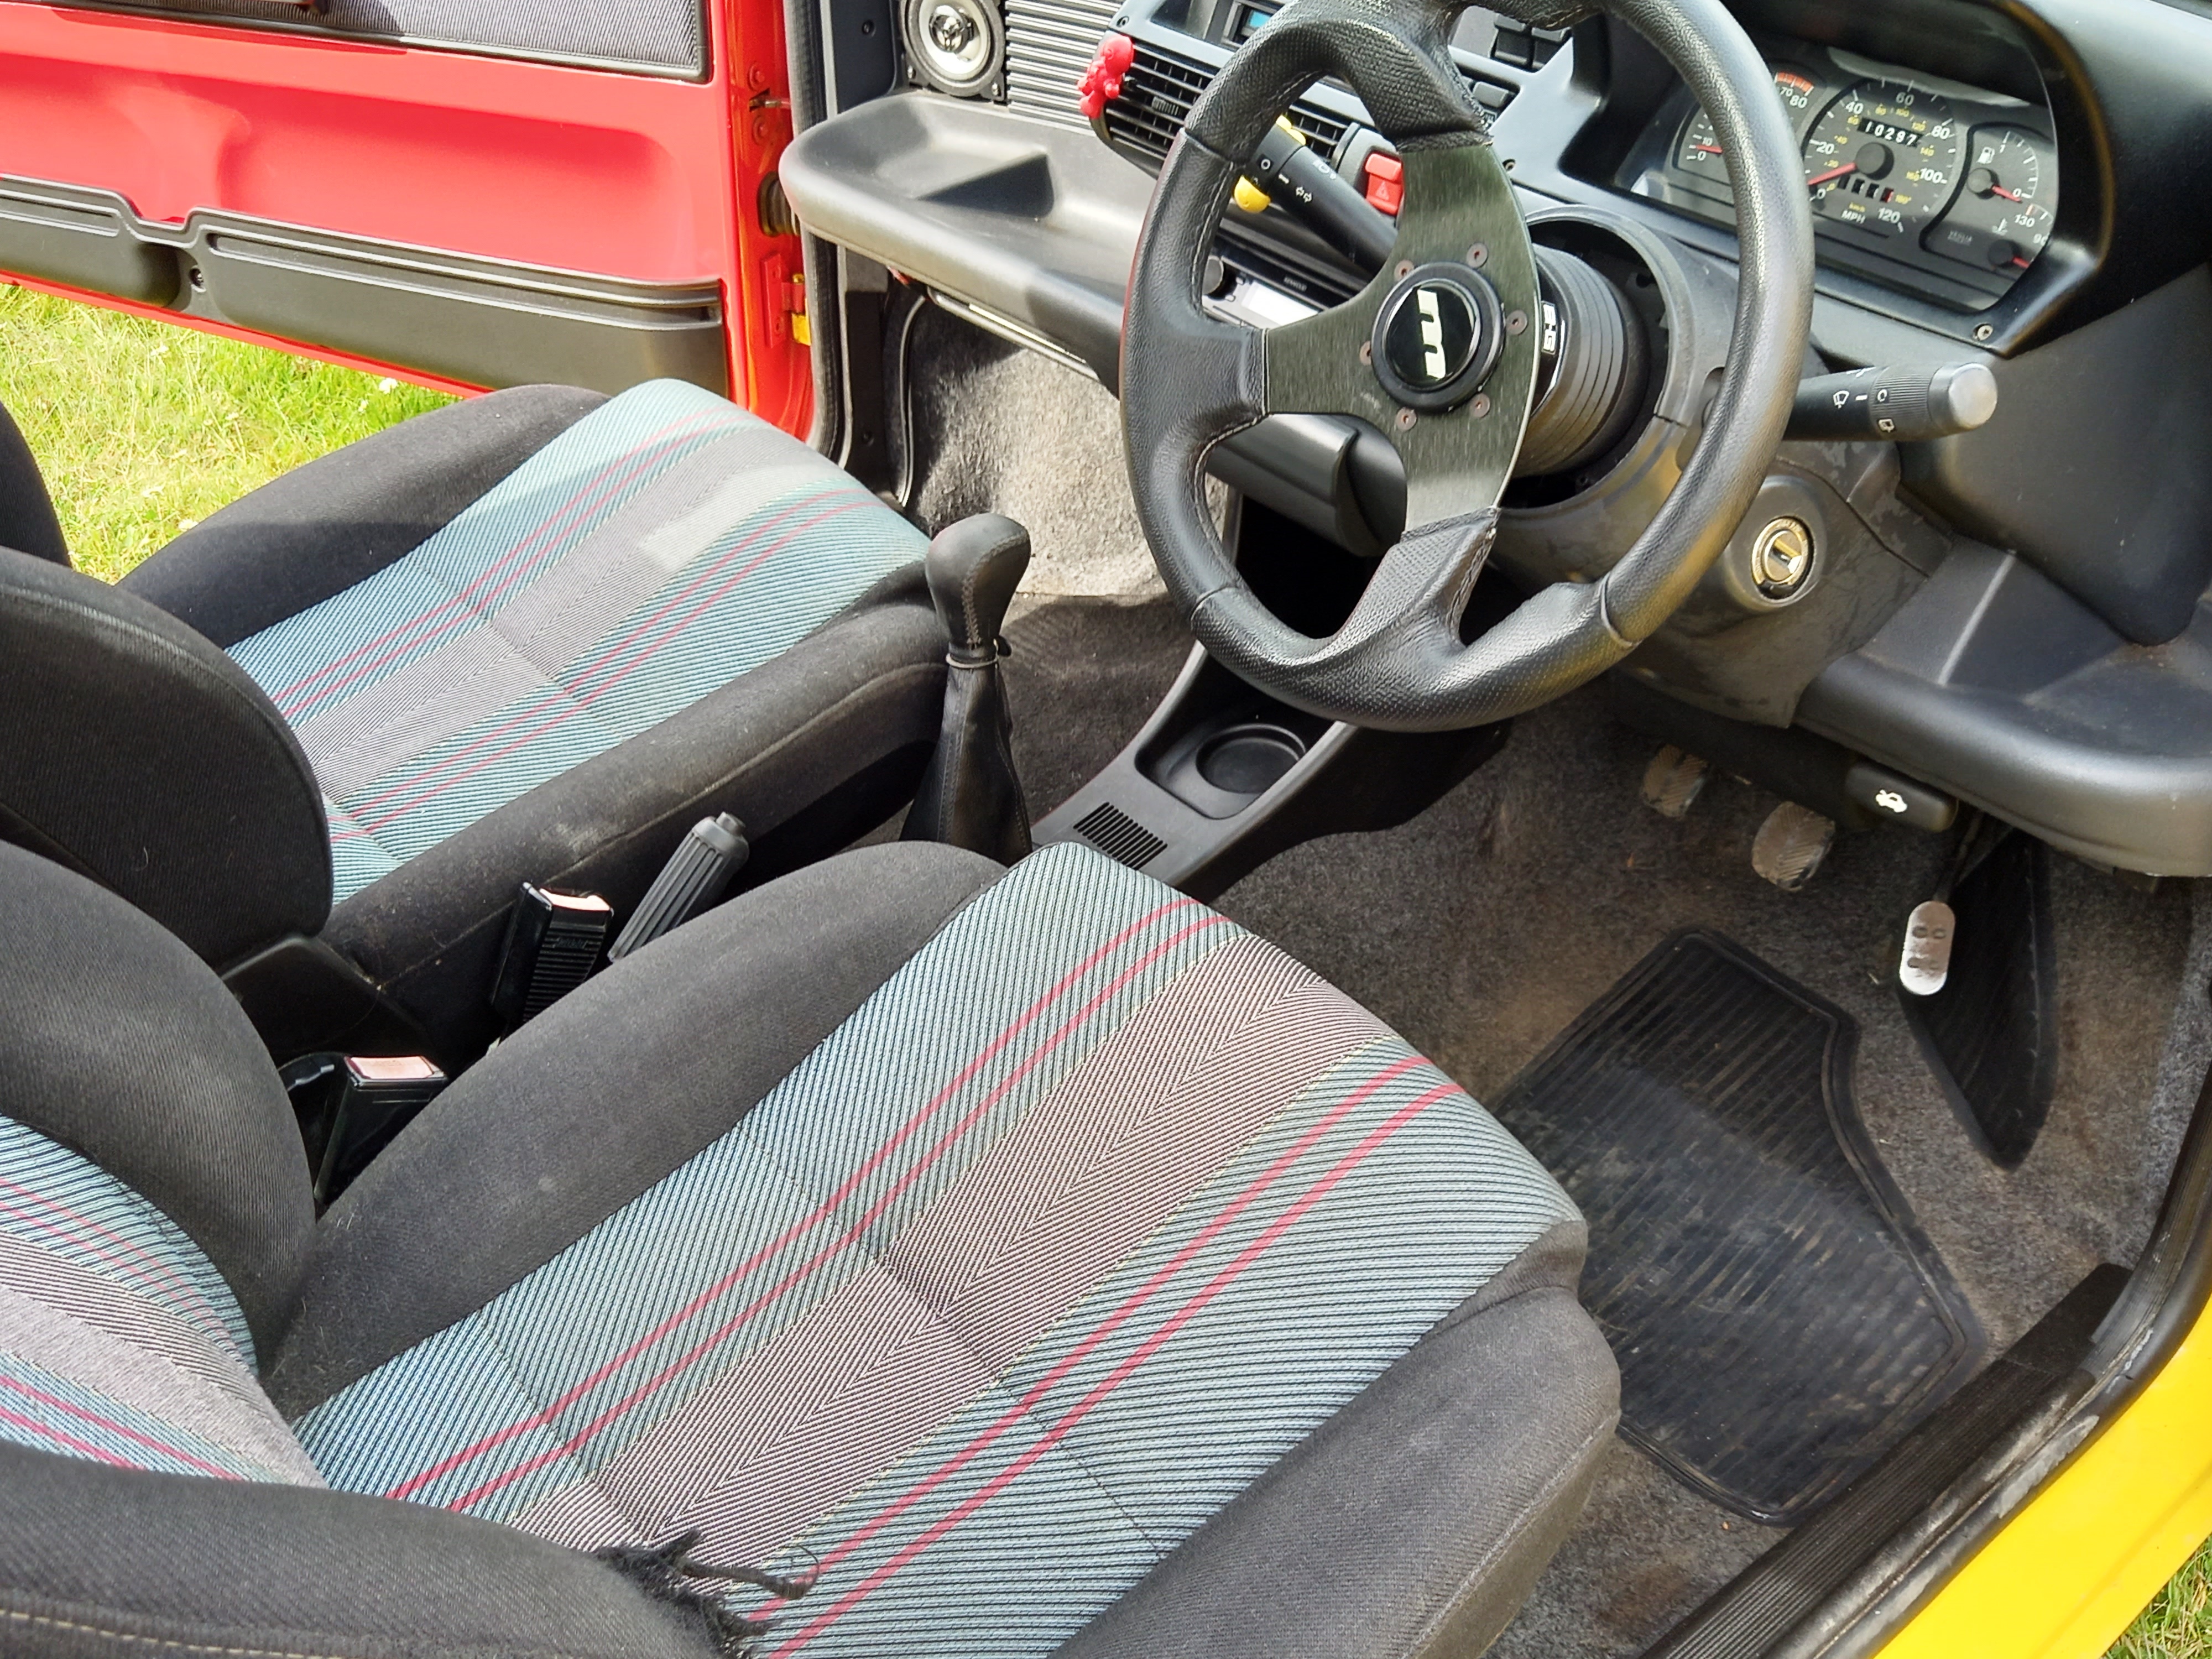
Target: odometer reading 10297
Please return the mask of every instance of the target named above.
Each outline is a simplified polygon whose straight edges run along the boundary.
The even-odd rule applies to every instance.
[[[1916,233],[1941,213],[1956,184],[1962,146],[1958,121],[1944,97],[1899,82],[1864,79],[1839,94],[1814,125],[1802,147],[1806,176],[1815,215],[1886,234]]]

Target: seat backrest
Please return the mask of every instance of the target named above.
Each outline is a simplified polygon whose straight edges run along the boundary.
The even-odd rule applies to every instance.
[[[0,546],[0,842],[11,842],[86,876],[135,904],[219,969],[294,933],[313,935],[327,918],[331,897],[331,851],[320,789],[299,743],[268,698],[235,664],[198,633],[152,605],[62,566]]]
[[[330,1491],[258,1386],[253,1361],[273,1349],[293,1309],[313,1229],[305,1153],[282,1085],[243,1014],[205,963],[132,907],[82,878],[15,848],[0,844],[0,1645],[9,1652],[494,1653],[538,1659],[710,1659],[721,1650],[699,1607],[660,1596],[600,1561],[489,1522],[417,1505]]]

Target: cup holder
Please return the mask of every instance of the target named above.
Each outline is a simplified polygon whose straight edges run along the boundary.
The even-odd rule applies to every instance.
[[[1269,723],[1252,722],[1230,726],[1207,738],[1198,750],[1194,760],[1199,775],[1212,787],[1230,794],[1256,796],[1281,779],[1306,754],[1306,743],[1294,732]]]

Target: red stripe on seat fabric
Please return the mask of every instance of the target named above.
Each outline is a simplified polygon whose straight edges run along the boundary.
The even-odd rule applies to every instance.
[[[117,1468],[129,1468],[134,1467],[129,1460],[0,1406],[0,1421],[15,1425],[77,1454]]]
[[[542,1410],[465,1448],[385,1492],[387,1498],[407,1498],[427,1485],[520,1435],[542,1426],[672,1330],[707,1307],[763,1263],[824,1220],[990,1061],[1103,961],[1132,939],[1176,911],[1193,907],[1196,901],[1179,896],[1160,905],[1099,946],[1007,1025],[948,1083],[876,1150],[813,1212],[791,1227]],[[943,1142],[925,1158],[934,1158]]]
[[[1459,1091],[1449,1081],[1421,1095],[1370,1131],[1269,1225],[1006,1468],[890,1559],[774,1651],[774,1659],[796,1652],[1029,1469],[1214,1298],[1384,1141],[1436,1102]],[[820,1561],[817,1578],[896,1515],[985,1449],[1012,1423],[1025,1419],[1029,1407],[1076,1362],[1073,1353],[1010,1411],[928,1480]],[[1297,1149],[1293,1148],[1239,1197],[1240,1207],[1271,1181]],[[1370,1094],[1389,1077],[1422,1063],[1417,1059],[1400,1063],[1364,1087]],[[1123,1309],[1148,1294],[1163,1275],[1156,1275]],[[1178,1256],[1185,1261],[1199,1242],[1194,1240]],[[1350,1103],[1330,1118],[1340,1120]]]
[[[407,640],[331,684],[317,686],[315,683],[410,632],[454,617],[459,609],[477,610],[493,602],[520,580],[520,562],[589,513],[653,465],[666,452],[705,432],[702,423],[716,416],[717,411],[701,411],[665,426],[623,458],[623,467],[595,472],[551,514],[467,585],[427,611],[361,645],[331,662],[321,665],[271,696],[288,721],[294,720],[306,702],[340,689],[422,642],[422,638]],[[478,591],[503,573],[510,573],[489,593]],[[313,686],[316,689],[294,704],[286,701]],[[686,433],[686,425],[701,428]]]
[[[567,1440],[489,1480],[446,1506],[462,1510],[576,1449],[720,1346],[730,1335],[848,1247],[975,1125],[984,1114],[1088,1018],[1118,989],[1164,953],[1188,938],[1226,921],[1224,917],[1209,915],[1154,947],[1073,1014],[1012,1074],[960,1119],[860,1218],[760,1297]]]
[[[684,627],[736,587],[763,564],[816,526],[876,502],[872,500],[847,501],[799,525],[776,544],[763,550],[656,640],[644,641],[646,631],[726,566],[726,559],[704,574],[652,617],[644,619],[577,675],[580,679],[621,651],[637,646],[637,654],[589,693],[571,696],[519,738],[462,770],[443,777],[438,775],[533,718],[526,713],[471,742],[426,772],[394,788],[345,805],[345,809],[371,834],[571,720],[645,665],[673,640],[681,637]],[[366,816],[362,808],[385,806],[380,816]],[[416,793],[392,805],[392,797],[411,789]],[[730,550],[733,554],[751,542],[750,538]]]
[[[228,1323],[198,1288],[180,1276],[175,1267],[100,1224],[34,1190],[0,1176],[0,1189],[14,1194],[112,1243],[128,1260],[120,1260],[84,1235],[0,1200],[0,1213],[13,1217],[65,1243],[87,1250],[99,1260],[121,1271],[132,1273],[142,1288],[157,1288],[204,1312],[227,1343],[233,1340]]]
[[[0,1374],[0,1386],[185,1464],[215,1478],[240,1480],[241,1476],[60,1398],[47,1394],[15,1378]],[[0,1409],[0,1415],[40,1430],[48,1437],[76,1449],[91,1450],[71,1437]],[[118,1456],[103,1459],[122,1467],[131,1467],[128,1460]]]

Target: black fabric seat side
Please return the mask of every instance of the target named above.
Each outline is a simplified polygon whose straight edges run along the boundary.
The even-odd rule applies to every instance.
[[[0,1650],[54,1659],[113,1659],[118,1653],[316,1656],[319,1659],[390,1659],[435,1655],[457,1659],[720,1659],[697,1613],[652,1597],[607,1565],[498,1524],[415,1504],[322,1490],[122,1470],[0,1443]]]
[[[398,1354],[483,1305],[727,1132],[957,911],[1004,874],[1000,866],[962,850],[929,843],[897,843],[860,850],[741,896],[616,963],[527,1025],[452,1085],[331,1208],[318,1237],[296,1318],[264,1381],[283,1413],[294,1419]]]
[[[945,671],[943,633],[923,593],[918,566],[888,578],[808,638],[642,733],[543,784],[377,880],[335,909],[324,937],[421,1025],[439,1055],[459,1064],[496,1035],[487,998],[519,882],[600,894],[625,918],[686,832],[701,818],[729,811],[743,820],[754,850],[741,879],[749,887],[834,853],[882,822],[910,799],[937,733]]]
[[[604,393],[558,386],[528,386],[467,400],[410,418],[288,471],[210,516],[130,572],[119,586],[181,619],[220,647],[227,648],[370,577],[422,544],[555,438],[607,400]]]
[[[0,408],[0,547],[11,548],[42,560],[66,566],[70,562],[64,535],[37,462],[13,417]]]
[[[115,896],[17,848],[0,850],[0,1113],[90,1159],[150,1200],[190,1236],[234,1289],[264,1362],[289,1314],[314,1228],[308,1172],[295,1116],[259,1042],[240,1008],[193,952]]]
[[[291,933],[314,934],[330,913],[331,870],[327,825],[317,780],[295,735],[259,688],[219,649],[160,608],[71,570],[0,548],[0,836],[64,864],[130,900],[217,967]]]

